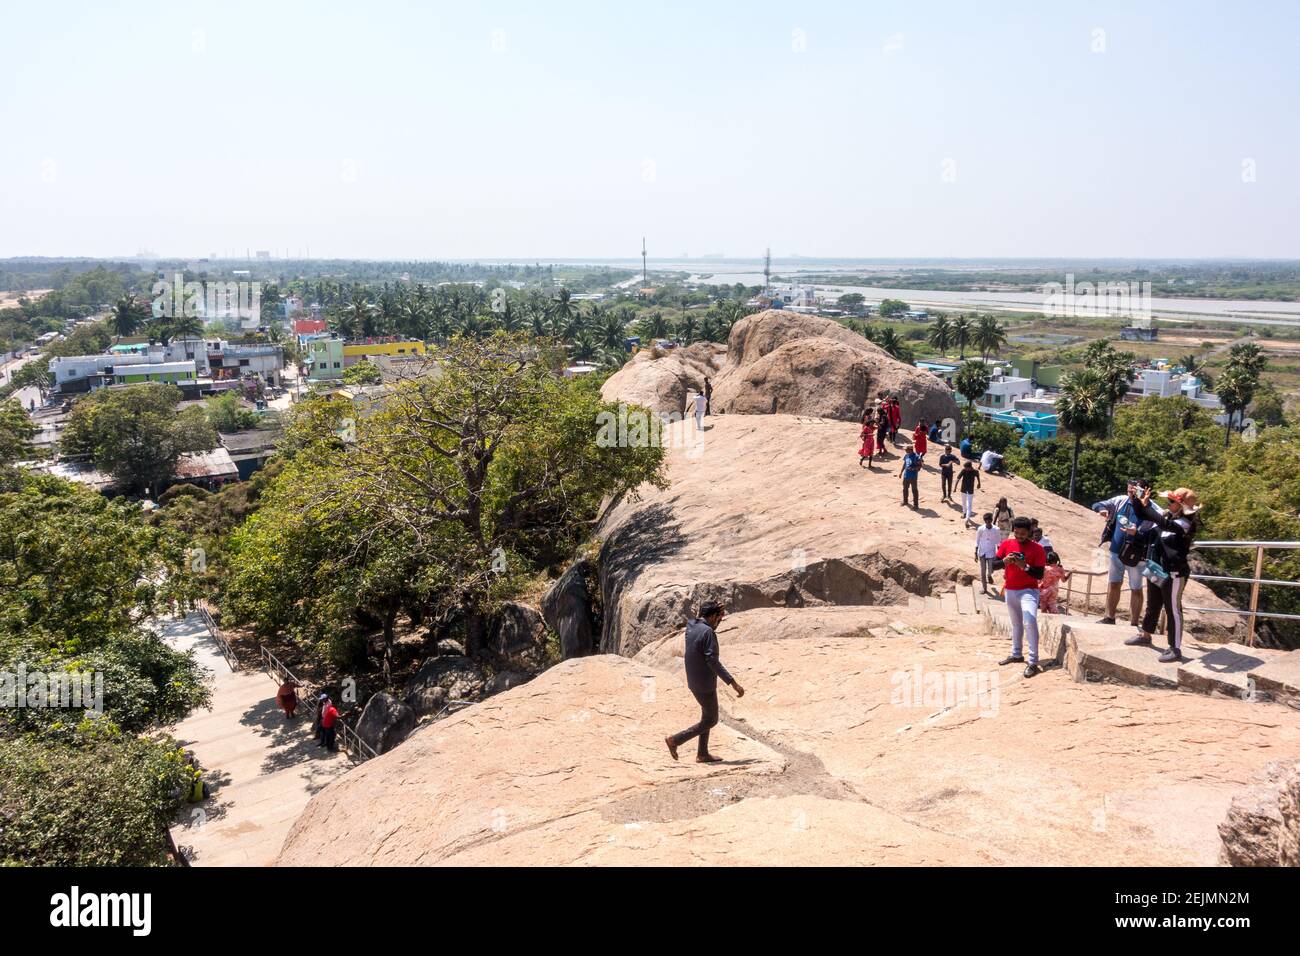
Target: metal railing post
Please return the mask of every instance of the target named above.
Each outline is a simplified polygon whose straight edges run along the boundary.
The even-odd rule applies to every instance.
[[[1248,646],[1254,647],[1258,600],[1263,568],[1264,552],[1264,545],[1257,545],[1254,578],[1251,589],[1249,626],[1248,635]]]

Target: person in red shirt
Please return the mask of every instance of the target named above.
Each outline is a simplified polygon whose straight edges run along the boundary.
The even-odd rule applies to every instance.
[[[335,706],[326,694],[321,694],[320,722],[321,736],[321,746],[332,752],[336,750],[336,725],[339,715]]]
[[[864,422],[861,430],[860,466],[865,463],[868,469],[872,468],[875,451],[875,423],[869,420]]]
[[[1039,673],[1039,635],[1037,621],[1040,594],[1039,587],[1046,568],[1046,555],[1042,547],[1031,539],[1031,521],[1022,515],[1012,522],[1012,537],[1004,540],[998,547],[992,567],[1005,571],[1004,597],[1009,614],[1012,634],[1012,653],[999,664],[1027,663],[1023,674],[1027,679]],[[1028,662],[1022,654],[1022,645],[1026,637],[1028,645]]]
[[[897,445],[897,434],[901,424],[901,406],[896,396],[889,399],[889,417],[891,434],[891,438]]]
[[[913,435],[913,443],[915,452],[920,455],[925,456],[927,449],[927,428],[925,420],[921,418],[918,422]]]

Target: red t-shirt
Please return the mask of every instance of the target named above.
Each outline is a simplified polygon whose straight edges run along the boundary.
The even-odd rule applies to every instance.
[[[927,436],[924,429],[918,426],[914,433],[914,445],[918,454],[925,454],[927,450]]]
[[[1005,559],[1010,553],[1023,552],[1027,566],[1046,568],[1046,555],[1041,545],[1032,541],[1021,543],[1013,537],[1005,540],[999,545],[996,554],[998,558]],[[1038,589],[1039,581],[1017,566],[1007,563],[1005,567],[1005,588],[1009,590]]]
[[[325,728],[330,728],[334,726],[338,716],[338,712],[333,704],[329,704],[321,713],[321,726]]]

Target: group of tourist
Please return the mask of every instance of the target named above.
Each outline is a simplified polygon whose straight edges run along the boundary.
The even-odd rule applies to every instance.
[[[337,749],[336,735],[339,716],[337,708],[328,694],[323,692],[317,697],[313,722],[314,737],[319,745],[332,753]],[[288,676],[277,690],[276,703],[284,711],[287,722],[295,719],[298,705],[298,690],[302,685],[292,678]]]

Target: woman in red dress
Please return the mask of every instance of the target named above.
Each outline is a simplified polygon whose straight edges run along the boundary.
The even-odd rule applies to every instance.
[[[925,419],[919,420],[914,432],[913,437],[914,450],[918,455],[925,456],[927,449],[927,427]]]
[[[872,468],[875,449],[876,430],[877,424],[868,417],[863,423],[860,435],[861,439],[860,456],[860,467],[865,462],[868,469]]]

